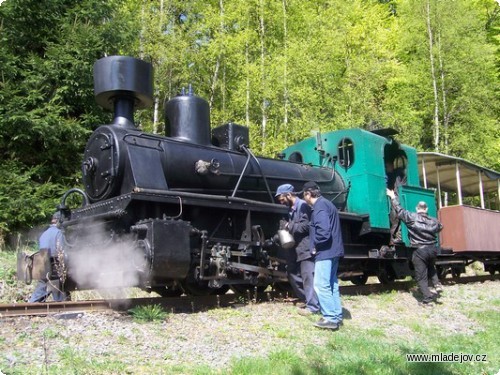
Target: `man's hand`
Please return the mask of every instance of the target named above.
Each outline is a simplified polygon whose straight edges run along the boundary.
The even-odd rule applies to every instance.
[[[287,226],[288,226],[288,222],[286,220],[282,219],[281,219],[279,223],[279,228],[280,230],[284,229],[288,229]]]
[[[395,197],[395,194],[393,190],[387,189],[386,188],[386,192],[387,196],[388,196],[392,199],[396,198]]]

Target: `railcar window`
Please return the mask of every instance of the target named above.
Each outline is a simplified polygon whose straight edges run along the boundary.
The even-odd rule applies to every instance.
[[[301,153],[296,151],[291,154],[288,159],[289,161],[299,163],[303,163],[303,157]]]
[[[344,138],[339,142],[338,149],[338,156],[339,164],[345,168],[347,169],[348,168],[352,166],[354,162],[354,148],[352,140],[348,138]]]

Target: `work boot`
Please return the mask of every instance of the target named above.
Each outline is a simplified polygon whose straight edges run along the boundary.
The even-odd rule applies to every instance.
[[[430,296],[426,297],[422,300],[422,304],[427,305],[432,303],[435,302],[436,298],[435,294]]]
[[[435,289],[437,293],[439,293],[443,292],[443,285],[440,283],[439,283],[435,285]]]
[[[314,326],[322,329],[337,330],[339,329],[339,325],[336,323],[329,321],[328,321],[323,318],[321,318],[318,322],[314,323]]]
[[[312,315],[317,314],[320,312],[318,311],[313,311],[307,308],[299,308],[298,310],[298,314],[302,316],[308,316]]]

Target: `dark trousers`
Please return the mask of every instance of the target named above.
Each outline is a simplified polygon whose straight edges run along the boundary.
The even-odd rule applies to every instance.
[[[428,301],[433,299],[433,294],[429,291],[428,279],[431,279],[435,286],[439,283],[435,267],[435,261],[438,251],[437,247],[433,245],[429,245],[427,246],[422,246],[415,250],[412,257],[412,261],[415,269],[415,278],[420,290],[424,297],[424,302]]]
[[[286,271],[288,280],[296,297],[303,301],[306,300],[304,291],[303,282],[300,271],[300,266],[297,261],[297,257],[296,252],[294,248],[286,250],[285,254],[286,260]]]
[[[313,259],[309,258],[304,260],[300,262],[300,268],[303,284],[303,288],[305,296],[306,308],[313,312],[317,312],[320,310],[318,298],[314,289],[314,271],[315,263]]]
[[[400,242],[402,241],[401,230],[400,220],[398,217],[393,205],[391,204],[389,219],[390,217],[390,230],[391,236],[390,245],[394,245],[395,243]]]

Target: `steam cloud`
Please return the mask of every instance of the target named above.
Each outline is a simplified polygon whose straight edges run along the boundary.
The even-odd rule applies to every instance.
[[[80,289],[91,289],[106,290],[107,294],[119,292],[120,288],[138,286],[140,281],[140,276],[146,271],[147,263],[144,253],[135,246],[133,240],[125,240],[118,242],[110,240],[109,232],[103,232],[100,225],[88,225],[84,233],[78,233],[78,240],[67,253],[68,271],[69,275],[78,285]]]

